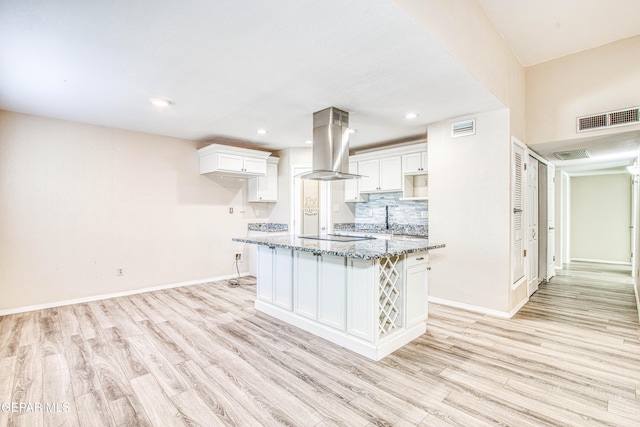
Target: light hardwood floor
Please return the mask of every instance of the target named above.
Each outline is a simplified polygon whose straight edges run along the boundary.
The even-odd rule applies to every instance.
[[[239,288],[229,288],[224,281],[8,316],[0,317],[0,403],[13,402],[40,403],[44,408],[20,413],[0,411],[0,425],[141,426],[203,425],[380,426],[480,426],[485,425],[530,426],[640,426],[640,347],[638,318],[628,271],[612,266],[573,264],[534,294],[530,302],[510,321],[431,304],[427,334],[379,362],[373,362],[253,310],[255,288],[244,279]]]

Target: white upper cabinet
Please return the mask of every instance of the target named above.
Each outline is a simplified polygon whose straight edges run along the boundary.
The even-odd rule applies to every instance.
[[[413,175],[426,173],[427,165],[427,146],[425,142],[410,145],[406,145],[359,153],[350,157],[350,163],[357,163],[357,173],[362,176],[357,185],[358,199],[353,197],[353,187],[345,185],[345,195],[346,201],[361,201],[361,193],[396,192],[403,191],[403,178],[406,174]]]
[[[267,159],[271,153],[255,150],[216,144],[212,144],[198,150],[200,158],[200,173],[205,174],[212,173],[225,175],[248,176],[265,176],[267,173]]]
[[[361,195],[359,191],[360,179],[349,179],[344,181],[344,192],[345,202],[360,202],[365,201]],[[358,166],[357,162],[349,162],[349,173],[358,174]]]
[[[377,159],[363,160],[358,162],[358,172],[362,177],[359,184],[359,192],[366,192],[401,191],[402,185],[401,156],[391,156]]]
[[[416,152],[402,155],[402,166],[403,174],[418,174],[423,173],[427,171],[427,154],[426,150],[421,152]]]
[[[278,194],[278,166],[279,158],[275,157],[269,157],[267,160],[266,171],[266,175],[264,176],[253,177],[248,180],[248,202],[277,202]]]

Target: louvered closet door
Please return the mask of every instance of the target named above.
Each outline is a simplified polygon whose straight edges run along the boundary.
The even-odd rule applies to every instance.
[[[513,240],[512,245],[512,284],[519,281],[525,276],[524,251],[524,232],[525,228],[524,219],[524,154],[524,147],[514,142],[512,148],[512,196],[511,200],[512,208],[512,236]]]

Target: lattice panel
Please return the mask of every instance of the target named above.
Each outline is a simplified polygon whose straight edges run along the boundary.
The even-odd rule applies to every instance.
[[[383,336],[391,332],[399,326],[397,322],[400,313],[400,309],[398,305],[400,295],[400,291],[398,287],[400,276],[396,267],[401,257],[397,256],[396,257],[384,258],[380,259],[379,290],[379,335]]]

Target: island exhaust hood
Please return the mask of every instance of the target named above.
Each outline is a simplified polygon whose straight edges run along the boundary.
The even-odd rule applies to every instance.
[[[349,113],[332,107],[313,113],[313,148],[312,171],[297,175],[303,179],[310,179],[327,181],[360,178],[360,175],[348,173],[349,139]]]

